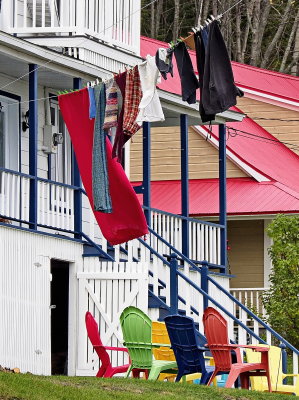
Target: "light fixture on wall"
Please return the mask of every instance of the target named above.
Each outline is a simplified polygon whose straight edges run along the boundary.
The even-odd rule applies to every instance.
[[[22,131],[25,132],[26,132],[26,131],[29,127],[29,111],[28,109],[24,115],[24,120],[22,122]]]

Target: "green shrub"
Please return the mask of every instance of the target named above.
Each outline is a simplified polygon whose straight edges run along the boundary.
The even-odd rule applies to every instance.
[[[295,347],[299,349],[299,217],[295,216],[282,215],[278,215],[267,228],[268,235],[273,239],[273,243],[268,251],[272,261],[272,271],[269,278],[270,284],[270,290],[264,293],[263,298],[263,303],[268,316],[268,321],[271,326]]]

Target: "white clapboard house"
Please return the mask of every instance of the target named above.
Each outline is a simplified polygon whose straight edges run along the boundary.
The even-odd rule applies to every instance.
[[[186,138],[188,125],[201,125],[197,106],[183,103],[179,95],[160,90],[159,94],[166,118],[164,126],[171,127],[179,126],[182,144],[182,216],[150,210],[150,125],[144,123],[143,132],[136,133],[143,136],[143,182],[137,190],[142,196],[148,221],[153,228],[145,241],[139,238],[112,248],[102,236],[81,184],[69,137],[60,113],[56,94],[61,90],[83,87],[88,81],[106,78],[140,62],[140,0],[2,0],[0,15],[0,295],[0,365],[10,368],[19,367],[21,371],[42,374],[95,375],[98,361],[88,341],[84,321],[85,311],[90,310],[98,321],[103,344],[115,346],[122,342],[118,316],[126,306],[135,305],[149,314],[152,319],[161,319],[168,313],[179,312],[194,317],[202,333],[202,310],[209,304],[217,307],[228,317],[231,339],[241,342],[263,342],[260,335],[270,343],[275,337],[293,351],[294,372],[298,366],[297,351],[230,295],[226,248],[225,125],[227,121],[242,121],[244,115],[230,110],[216,117],[215,125],[219,125],[219,178],[220,190],[219,203],[220,223],[211,223],[188,218],[188,171]],[[129,146],[125,152],[125,169],[129,170]],[[122,362],[113,355],[113,363]]]

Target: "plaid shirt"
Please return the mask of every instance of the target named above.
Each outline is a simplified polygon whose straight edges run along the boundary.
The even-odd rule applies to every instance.
[[[127,70],[125,93],[124,109],[123,132],[128,135],[133,136],[141,127],[135,122],[139,111],[139,106],[142,96],[141,84],[140,79],[139,73],[138,66],[133,67],[135,68]]]

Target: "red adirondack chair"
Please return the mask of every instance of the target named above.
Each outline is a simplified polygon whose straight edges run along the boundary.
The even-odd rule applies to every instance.
[[[245,389],[249,389],[249,376],[266,376],[267,378],[269,392],[272,392],[269,369],[268,356],[269,347],[262,347],[247,345],[230,344],[228,337],[227,322],[218,311],[211,307],[209,307],[204,311],[203,319],[204,329],[208,344],[207,344],[213,356],[215,364],[215,370],[208,383],[209,386],[216,374],[220,372],[224,374],[228,374],[228,378],[225,385],[226,389],[232,387],[232,386],[240,374],[241,387]],[[243,363],[241,357],[240,348],[244,348],[243,347],[252,349],[261,352],[261,363]],[[232,363],[232,358],[231,354],[232,350],[236,353],[237,361],[236,363]]]
[[[126,364],[121,366],[112,367],[109,354],[108,354],[107,350],[121,351],[128,353],[127,348],[120,347],[116,347],[104,346],[102,343],[99,332],[98,325],[94,318],[90,312],[86,312],[85,319],[86,327],[88,336],[96,352],[99,357],[100,363],[100,368],[96,376],[97,377],[104,377],[109,378],[115,375],[115,374],[127,372],[130,364]],[[139,378],[140,372],[144,372],[146,377],[148,376],[147,371],[140,369],[133,369],[132,372],[134,378]]]

